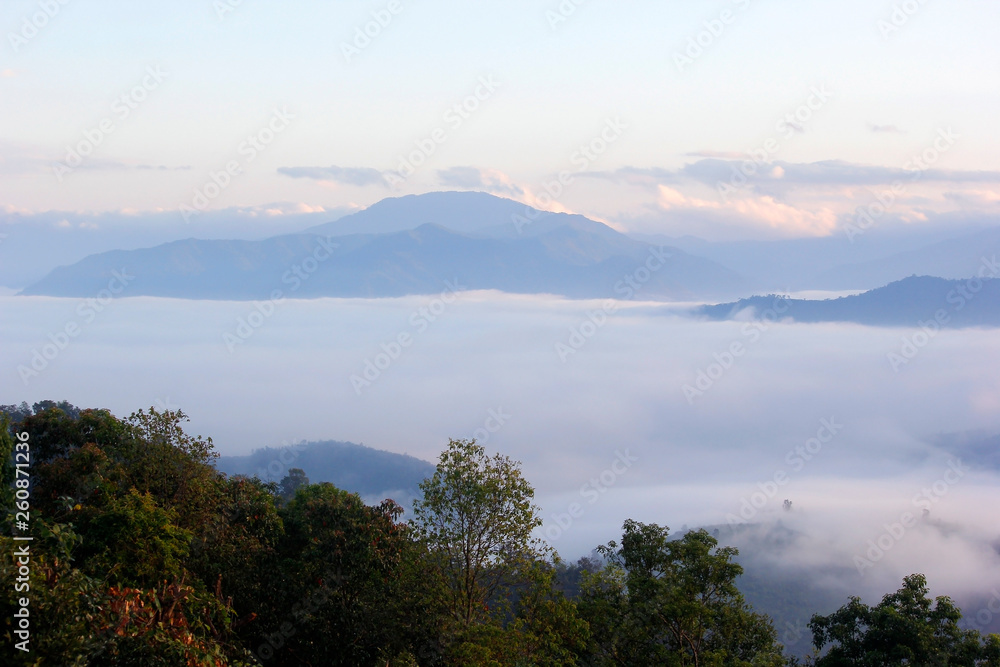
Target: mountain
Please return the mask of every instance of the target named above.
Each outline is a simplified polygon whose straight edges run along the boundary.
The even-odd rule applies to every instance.
[[[935,320],[944,327],[1000,326],[1000,279],[973,280],[950,280],[926,276],[913,276],[864,293],[835,299],[819,300],[781,299],[785,310],[777,316],[800,322],[850,322],[868,325],[917,327],[921,322]],[[696,308],[693,312],[709,319],[720,320],[759,316],[775,306],[776,296],[753,296],[734,302]]]
[[[20,294],[91,298],[107,288],[117,272],[129,278],[121,296],[156,296],[201,299],[267,299],[277,290],[290,297],[384,297],[441,293],[452,281],[465,289],[492,289],[515,293],[550,293],[573,298],[629,297],[635,290],[644,299],[675,299],[726,298],[743,294],[740,276],[716,263],[675,248],[652,245],[631,238],[603,224],[581,216],[540,212],[518,203],[482,193],[448,192],[389,199],[343,219],[301,232],[255,241],[187,239],[140,250],[104,252],[54,270]],[[625,284],[626,277],[641,286],[638,291]]]
[[[360,494],[364,497],[381,499],[391,497],[401,503],[417,494],[419,482],[433,475],[435,466],[428,462],[411,456],[392,453],[346,442],[323,441],[297,444],[285,447],[259,449],[245,456],[220,456],[215,463],[217,469],[230,475],[257,476],[266,481],[278,481],[286,475],[289,468],[302,468],[311,483],[329,482],[341,489]]]
[[[688,253],[709,259],[738,273],[746,279],[748,291],[870,290],[913,275],[927,275],[955,279],[975,275],[984,261],[1000,256],[1000,227],[956,221],[954,225],[926,228],[897,228],[885,230],[875,228],[851,238],[842,233],[815,238],[713,242],[692,236],[632,235],[637,239],[676,247]]]
[[[993,228],[976,233],[938,242],[873,260],[841,264],[820,273],[814,286],[821,289],[862,289],[896,280],[909,275],[920,274],[955,279],[975,275],[984,264],[991,261],[995,262],[1000,253],[1000,228]]]

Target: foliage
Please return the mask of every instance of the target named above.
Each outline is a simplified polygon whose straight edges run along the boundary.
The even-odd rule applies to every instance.
[[[280,496],[287,501],[291,500],[295,495],[298,489],[309,484],[309,480],[304,471],[300,468],[290,468],[287,474],[281,481],[278,487]]]
[[[843,666],[880,667],[893,665],[946,666],[1000,665],[1000,638],[993,634],[984,642],[978,631],[960,629],[961,612],[948,597],[929,598],[926,578],[919,573],[905,577],[900,590],[885,596],[877,606],[869,607],[856,597],[852,597],[849,603],[828,616],[815,615],[809,624],[817,651],[831,643],[830,649],[813,663],[818,667],[839,667]]]
[[[743,569],[731,559],[738,554],[733,547],[717,548],[717,541],[705,531],[691,531],[678,540],[668,539],[668,528],[627,520],[620,545],[613,541],[599,549],[610,563],[602,573],[585,577],[581,613],[589,621],[594,638],[594,665],[780,665],[784,662],[770,620],[755,613],[746,606],[734,582]]]
[[[390,499],[374,506],[328,483],[310,484],[303,469],[291,469],[281,484],[217,472],[212,440],[185,433],[183,412],[148,410],[120,420],[105,410],[81,410],[65,402],[42,401],[32,406],[0,406],[0,495],[11,504],[13,426],[30,434],[31,466],[30,574],[18,570],[8,511],[1,540],[0,580],[27,583],[24,593],[5,585],[0,593],[0,635],[12,646],[19,595],[29,596],[32,627],[31,653],[4,654],[2,664],[87,666],[358,665],[363,667],[678,666],[772,667],[784,664],[771,622],[746,605],[736,583],[743,569],[733,561],[737,553],[701,530],[674,539],[659,525],[625,521],[622,539],[599,548],[597,555],[568,566],[532,535],[540,523],[532,486],[522,477],[519,464],[502,455],[489,456],[475,441],[450,441],[431,477],[423,482],[413,522],[401,522],[403,509]],[[928,599],[924,577],[916,574],[874,608],[855,598],[831,616],[814,616],[811,625],[817,649],[827,649],[814,665],[1000,665],[1000,637],[960,629],[960,612],[948,598]]]
[[[498,454],[491,458],[474,440],[450,440],[432,477],[420,485],[424,496],[414,506],[414,526],[427,544],[443,580],[446,605],[454,620],[465,628],[489,619],[492,615],[489,606],[503,587],[512,585],[533,560],[545,555],[545,546],[531,534],[541,523],[539,510],[532,502],[534,491],[520,473],[520,464]]]

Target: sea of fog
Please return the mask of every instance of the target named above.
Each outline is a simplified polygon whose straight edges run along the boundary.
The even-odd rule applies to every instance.
[[[83,407],[105,407],[121,417],[146,406],[181,408],[191,417],[190,431],[212,437],[221,454],[234,454],[300,440],[345,440],[434,460],[449,438],[473,438],[522,462],[547,522],[539,534],[569,558],[617,536],[625,518],[681,527],[749,522],[789,530],[778,553],[769,555],[778,567],[840,573],[860,595],[896,589],[905,573],[925,572],[934,592],[976,598],[1000,585],[1000,489],[997,471],[937,446],[941,434],[967,432],[1000,433],[1000,337],[996,330],[955,330],[920,336],[918,329],[875,328],[853,325],[697,321],[677,315],[676,305],[578,300],[475,292],[374,300],[325,299],[254,303],[131,298],[102,303],[77,299],[0,296],[0,404],[61,398]],[[889,363],[907,339],[905,363]]]

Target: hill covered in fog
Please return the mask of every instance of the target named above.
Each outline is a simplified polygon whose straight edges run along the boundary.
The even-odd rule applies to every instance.
[[[693,312],[713,320],[746,318],[789,319],[799,322],[848,322],[869,325],[894,326],[915,326],[932,322],[941,327],[1000,326],[1000,281],[993,279],[950,280],[926,276],[913,276],[861,294],[825,300],[813,300],[782,298],[775,295],[756,296],[729,303],[699,307]]]

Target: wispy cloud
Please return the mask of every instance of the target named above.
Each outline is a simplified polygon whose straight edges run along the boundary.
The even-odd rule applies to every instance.
[[[685,195],[676,189],[661,184],[657,203],[663,211],[684,214],[691,212],[709,212],[714,215],[743,220],[755,226],[768,228],[779,233],[791,235],[829,235],[837,226],[837,216],[833,211],[825,207],[812,210],[803,209],[777,200],[769,195],[741,198],[729,202],[713,201]]]
[[[783,161],[770,162],[763,166],[757,162],[747,180],[751,183],[773,183],[839,186],[857,186],[889,184],[897,180],[912,181],[918,166],[911,169],[861,164],[838,160],[828,160],[809,163],[795,163]],[[734,172],[738,172],[749,157],[744,155],[742,159],[704,158],[688,164],[677,170],[654,167],[625,167],[609,172],[588,172],[580,176],[604,179],[618,183],[644,184],[657,186],[663,183],[682,183],[686,180],[698,182],[714,187],[720,182],[728,182]],[[1000,182],[1000,171],[925,169],[920,171],[920,180],[924,182],[961,183],[987,183]]]
[[[828,160],[810,163],[795,163],[780,161],[769,163],[769,169],[758,168],[747,178],[751,182],[781,182],[787,184],[800,184],[836,186],[853,185],[861,186],[889,184],[896,180],[908,181],[913,180],[918,168],[915,164],[912,169],[860,164],[837,160]],[[685,166],[681,171],[684,175],[700,182],[714,186],[720,181],[728,182],[734,171],[739,171],[742,163],[738,161],[706,159]],[[926,182],[1000,182],[1000,171],[983,171],[928,169],[920,171],[920,180]]]
[[[447,187],[481,190],[495,194],[519,198],[525,196],[525,189],[512,181],[509,176],[498,170],[482,169],[469,166],[458,166],[436,172],[440,184]]]
[[[725,151],[703,150],[699,150],[686,153],[685,156],[690,157],[710,158],[729,159],[739,160],[747,157],[747,153],[739,151]]]
[[[362,187],[372,185],[387,187],[390,185],[381,171],[373,168],[363,167],[343,167],[333,165],[326,167],[278,167],[277,173],[294,178],[305,178]]]
[[[869,127],[870,131],[874,133],[906,134],[906,131],[901,129],[895,125],[886,125],[870,124]]]

